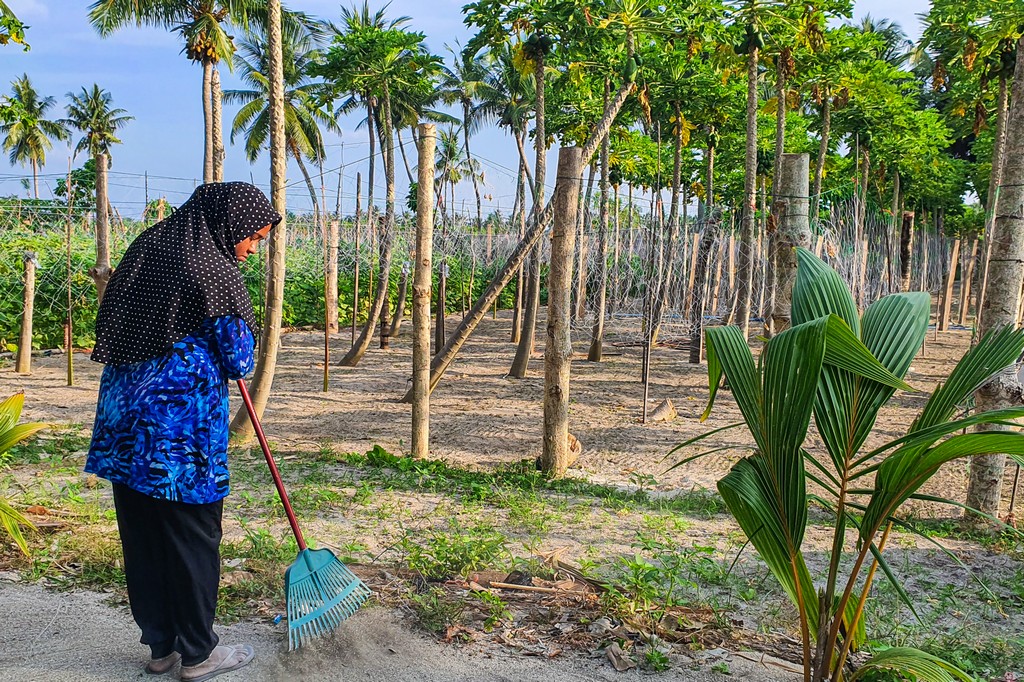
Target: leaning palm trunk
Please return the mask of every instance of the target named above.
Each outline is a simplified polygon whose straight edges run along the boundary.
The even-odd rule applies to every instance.
[[[756,364],[742,332],[733,326],[708,328],[709,403],[704,418],[709,415],[724,375],[756,445],[756,453],[739,461],[717,485],[723,500],[798,612],[805,682],[854,682],[883,669],[920,680],[971,680],[954,666],[928,654],[902,646],[871,656],[850,678],[844,671],[850,651],[867,641],[863,611],[879,567],[905,605],[914,607],[885,560],[884,549],[891,527],[908,525],[898,512],[907,500],[947,501],[917,492],[944,463],[966,456],[1000,451],[1024,456],[1024,433],[961,433],[965,428],[1024,416],[1020,407],[954,419],[962,404],[997,371],[1012,364],[1024,348],[1024,331],[1007,327],[984,336],[931,395],[906,435],[863,453],[862,449],[880,412],[899,389],[913,390],[902,380],[925,339],[931,302],[927,292],[894,294],[871,304],[861,318],[848,288],[834,271],[808,251],[800,248],[792,311],[793,327],[768,340]],[[822,490],[815,496],[834,519],[832,548],[823,585],[813,581],[803,548],[810,502],[809,481]],[[812,413],[819,438],[807,439]],[[824,451],[813,451],[820,439]]]
[[[601,144],[600,206],[598,230],[598,269],[597,278],[598,290],[596,296],[591,344],[588,353],[588,362],[601,362],[603,353],[604,318],[605,318],[608,281],[608,247],[610,187],[610,135],[606,135]],[[610,95],[608,78],[605,82],[605,103]]]
[[[269,106],[271,199],[273,207],[283,219],[271,232],[268,258],[269,264],[266,286],[265,313],[256,368],[250,386],[250,392],[257,416],[261,416],[269,400],[275,373],[282,329],[285,274],[286,224],[286,188],[287,154],[285,132],[283,52],[281,25],[281,0],[268,0],[266,28],[269,78],[268,89]],[[243,437],[252,437],[252,425],[247,410],[243,407],[236,414],[231,424],[231,431]]]
[[[996,203],[994,227],[991,239],[993,251],[998,257],[990,261],[979,333],[983,334],[1003,326],[1017,327],[1024,273],[1024,138],[1024,36],[1017,42],[1017,57],[1013,85],[1012,107],[1008,115],[1001,185]],[[967,497],[967,505],[994,516],[999,510],[1005,463],[1003,452],[997,452],[972,459]],[[1008,408],[1020,404],[1021,385],[1015,372],[1009,370],[979,390],[975,397],[978,411]],[[994,425],[984,428],[994,430],[1008,428]]]

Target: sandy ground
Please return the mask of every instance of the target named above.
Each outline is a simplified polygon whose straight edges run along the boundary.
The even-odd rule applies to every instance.
[[[670,398],[680,414],[676,421],[641,424],[643,386],[640,380],[641,348],[628,342],[635,340],[635,332],[612,323],[604,363],[585,362],[586,334],[574,336],[578,358],[572,365],[571,430],[585,447],[578,467],[589,480],[628,485],[640,475],[655,477],[654,488],[666,491],[712,488],[752,442],[744,429],[730,430],[707,441],[707,447],[736,447],[667,472],[674,459],[664,457],[680,441],[741,419],[731,396],[722,394],[709,420],[698,423],[708,395],[706,365],[689,365],[686,350],[667,345],[652,350],[649,410]],[[412,365],[408,323],[386,352],[373,347],[355,369],[332,366],[330,392],[322,393],[323,333],[299,332],[285,334],[274,394],[263,421],[269,437],[279,448],[306,449],[327,441],[340,451],[364,452],[377,443],[395,453],[407,452],[410,430],[410,407],[397,401],[409,386]],[[540,453],[542,434],[543,326],[537,334],[538,347],[525,380],[506,378],[514,349],[508,338],[511,322],[506,311],[496,320],[487,317],[432,395],[431,455],[465,466],[482,467],[534,457]],[[33,376],[17,376],[9,367],[0,369],[0,393],[26,390],[25,418],[90,426],[101,367],[83,354],[76,354],[76,387],[66,387],[63,355],[37,359]],[[909,384],[928,392],[946,376],[969,345],[970,331],[929,332],[925,352],[917,357],[908,376]],[[883,411],[868,446],[902,435],[925,403],[923,394],[901,394]],[[966,462],[954,462],[944,467],[923,491],[960,498],[966,489]],[[333,337],[335,359],[348,347],[349,334]],[[1004,505],[1008,503],[1013,466],[1009,467]],[[671,344],[671,332],[663,336]]]
[[[625,681],[652,677],[635,671],[616,673],[604,658],[562,657],[550,660],[505,653],[464,650],[431,641],[407,628],[393,613],[380,609],[361,610],[329,639],[290,654],[283,649],[281,631],[285,628],[247,622],[218,629],[223,643],[251,642],[258,654],[253,664],[243,670],[218,677],[225,682],[248,680],[263,682],[277,681],[472,682],[574,682]],[[87,592],[60,593],[0,582],[0,622],[5,623],[0,634],[0,680],[24,682],[89,682],[155,679],[141,672],[148,650],[137,642],[138,633],[126,609],[105,605],[103,595]],[[679,668],[659,676],[663,679],[715,682],[729,679],[753,682],[792,678],[776,668],[732,655],[716,660],[727,663],[731,674],[727,677],[705,669]]]

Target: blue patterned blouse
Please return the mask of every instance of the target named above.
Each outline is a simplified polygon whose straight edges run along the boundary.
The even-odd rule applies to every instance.
[[[194,504],[207,504],[224,498],[229,492],[227,453],[229,417],[228,381],[246,376],[253,368],[254,337],[242,319],[229,316],[207,319],[198,332],[176,343],[167,355],[139,363],[105,367],[102,376],[93,435],[85,470],[155,498]]]

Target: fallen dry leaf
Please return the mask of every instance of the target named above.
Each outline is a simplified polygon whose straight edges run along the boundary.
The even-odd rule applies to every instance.
[[[606,657],[617,672],[624,672],[636,667],[636,663],[623,651],[618,643],[612,643],[606,650]]]

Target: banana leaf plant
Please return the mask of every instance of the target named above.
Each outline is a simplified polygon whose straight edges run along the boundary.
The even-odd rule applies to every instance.
[[[946,381],[937,387],[905,435],[869,450],[863,451],[879,413],[898,390],[913,390],[902,380],[923,343],[928,325],[931,297],[926,293],[900,293],[879,299],[860,316],[848,288],[838,275],[812,253],[800,248],[792,306],[792,327],[767,341],[757,362],[739,328],[717,326],[706,330],[710,397],[702,422],[709,415],[724,376],[754,441],[754,454],[740,460],[717,485],[728,508],[799,613],[806,682],[852,682],[879,670],[926,682],[972,679],[958,668],[924,652],[906,647],[887,649],[851,671],[847,657],[865,643],[864,609],[878,568],[891,581],[904,604],[915,614],[913,601],[894,576],[882,553],[891,527],[905,525],[897,512],[910,499],[956,503],[920,493],[921,487],[949,460],[991,453],[1007,453],[1019,459],[1024,453],[1024,434],[1008,430],[956,433],[977,425],[1011,426],[1011,420],[1024,416],[1024,407],[963,416],[961,407],[987,380],[1010,367],[1024,351],[1024,331],[1008,328],[988,334],[960,360]],[[812,501],[833,515],[836,522],[826,577],[815,582],[804,559],[803,543]],[[812,415],[826,452],[808,452],[807,435]],[[677,450],[715,433],[720,429],[683,443]],[[811,493],[810,482],[823,492]],[[685,458],[680,464],[710,453]]]
[[[24,401],[24,393],[17,393],[0,403],[0,455],[4,454],[17,443],[33,435],[49,425],[42,423],[18,423],[20,418]],[[28,551],[27,543],[21,530],[21,526],[32,527],[31,523],[5,500],[0,497],[0,526],[22,551],[27,555]]]

